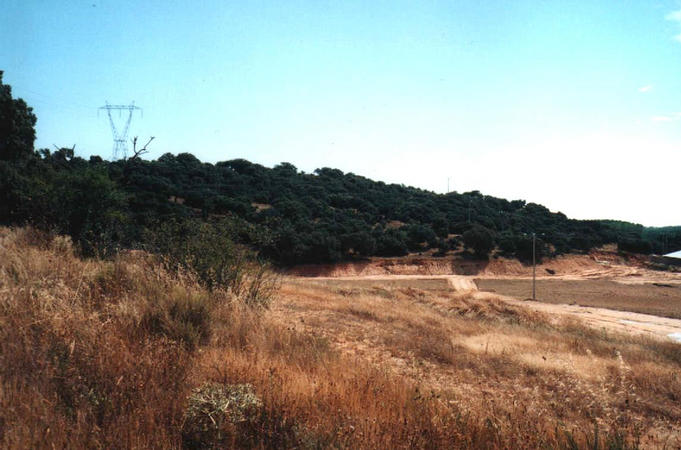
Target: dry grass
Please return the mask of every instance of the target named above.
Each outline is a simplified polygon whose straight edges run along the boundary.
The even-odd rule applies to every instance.
[[[402,378],[444,396],[461,410],[478,418],[497,418],[505,436],[521,434],[526,420],[547,431],[560,422],[566,429],[593,430],[594,422],[603,430],[626,430],[629,436],[640,436],[643,444],[653,446],[679,442],[681,380],[678,376],[681,348],[678,344],[640,337],[602,333],[571,320],[556,325],[543,314],[508,304],[488,293],[456,293],[440,290],[425,290],[407,287],[386,287],[382,280],[353,289],[332,280],[311,282],[292,278],[284,286],[276,312],[307,331],[325,336],[344,353],[388,367]]]
[[[645,339],[596,333],[574,322],[553,326],[540,314],[477,294],[457,295],[444,290],[425,290],[402,285],[342,287],[291,280],[284,282],[279,299],[269,311],[251,308],[230,292],[204,290],[189,274],[169,273],[145,253],[128,253],[110,261],[76,259],[67,239],[44,235],[29,229],[0,229],[0,444],[6,448],[134,448],[225,447],[288,448],[348,447],[353,448],[570,448],[580,446],[622,448],[636,444],[639,433],[642,445],[678,445],[681,347]],[[599,444],[593,445],[597,423]]]

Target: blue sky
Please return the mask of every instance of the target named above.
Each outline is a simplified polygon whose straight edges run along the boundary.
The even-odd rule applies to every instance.
[[[189,151],[209,163],[242,157],[269,167],[286,160],[307,172],[327,166],[377,179],[443,192],[449,187],[460,192],[476,189],[491,195],[537,202],[576,218],[614,218],[652,225],[681,224],[677,183],[681,162],[681,3],[677,1],[604,2],[530,1],[444,2],[432,1],[245,1],[70,1],[4,0],[0,24],[0,68],[15,94],[33,106],[38,118],[37,147],[73,146],[79,155],[111,156],[111,132],[105,115],[96,110],[107,101],[118,105],[134,100],[144,113],[134,116],[130,136],[155,137],[149,157]]]

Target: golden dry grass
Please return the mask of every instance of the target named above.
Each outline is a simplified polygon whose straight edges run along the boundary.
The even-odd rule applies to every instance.
[[[343,287],[292,279],[284,280],[278,299],[268,311],[250,308],[228,291],[207,292],[188,274],[169,273],[143,252],[122,254],[113,261],[81,260],[74,256],[69,240],[26,229],[0,229],[0,444],[6,448],[176,448],[187,446],[294,448],[568,448],[572,445],[620,448],[635,444],[639,433],[642,446],[678,446],[681,346],[627,336],[603,335],[572,321],[555,327],[540,314],[507,304],[487,294],[458,295],[444,290],[426,290],[403,285]],[[189,441],[187,410],[192,389],[210,383],[251,386],[263,406],[248,422],[226,425],[215,441]],[[600,445],[593,446],[595,423],[599,428]]]
[[[284,285],[276,312],[307,332],[324,336],[344,353],[390,367],[393,372],[426,388],[450,395],[448,400],[474,415],[502,418],[500,426],[512,434],[520,415],[546,427],[561,422],[569,429],[589,429],[596,421],[602,429],[626,427],[632,434],[639,433],[649,445],[660,444],[667,439],[678,444],[681,416],[681,380],[678,375],[681,358],[681,346],[675,343],[593,330],[571,319],[555,325],[543,314],[509,304],[489,293],[457,293],[440,289],[430,290],[385,285],[381,280],[352,289],[343,280],[341,288],[335,280],[317,281],[289,279]]]

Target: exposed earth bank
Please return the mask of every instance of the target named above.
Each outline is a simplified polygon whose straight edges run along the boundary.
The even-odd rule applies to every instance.
[[[372,276],[379,275],[463,275],[494,278],[515,277],[532,277],[532,266],[511,259],[501,258],[493,258],[488,261],[470,260],[461,258],[421,256],[410,255],[398,258],[372,258],[364,260],[332,264],[302,265],[289,268],[286,273],[293,276],[314,277]],[[647,258],[636,255],[620,255],[614,252],[594,251],[585,255],[565,255],[545,260],[536,266],[537,278],[587,279],[596,279],[605,278],[634,283],[640,282],[665,281],[681,283],[681,273],[653,270],[647,267]]]

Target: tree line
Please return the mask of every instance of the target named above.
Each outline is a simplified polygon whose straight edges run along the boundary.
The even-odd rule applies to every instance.
[[[270,168],[238,158],[213,164],[202,162],[190,153],[165,154],[154,160],[134,158],[109,162],[95,155],[84,160],[70,148],[34,150],[36,116],[22,99],[14,99],[0,72],[0,221],[4,224],[28,223],[70,235],[85,254],[105,254],[119,249],[152,246],[158,230],[169,223],[193,223],[198,230],[206,225],[222,231],[231,239],[254,249],[261,255],[282,265],[329,262],[374,256],[397,256],[426,251],[443,256],[463,246],[470,257],[485,258],[494,253],[529,261],[532,254],[532,233],[537,233],[537,256],[553,256],[569,252],[585,252],[602,244],[616,243],[623,252],[660,253],[681,248],[681,227],[649,228],[626,222],[602,220],[576,220],[537,204],[488,196],[477,192],[439,194],[398,184],[388,184],[331,168],[320,168],[308,174],[285,162]]]

